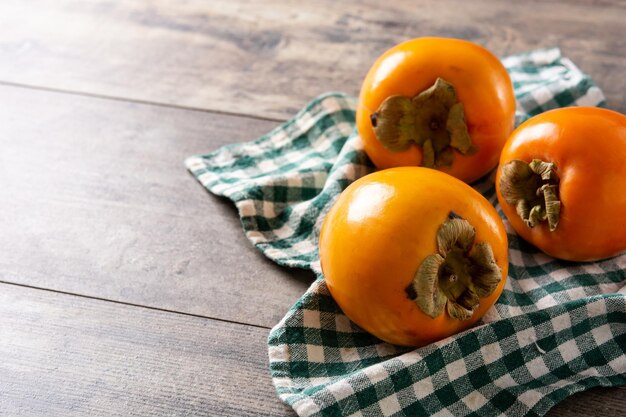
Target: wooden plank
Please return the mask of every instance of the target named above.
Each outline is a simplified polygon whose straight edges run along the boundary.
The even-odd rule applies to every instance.
[[[625,3],[617,1],[583,1],[504,4],[495,0],[476,1],[467,10],[454,0],[414,2],[284,2],[271,5],[249,2],[96,1],[4,1],[0,3],[0,81],[281,119],[289,116],[312,97],[326,90],[339,89],[354,93],[372,60],[394,42],[420,35],[447,35],[475,40],[502,55],[541,46],[558,46],[599,82],[614,107],[626,113],[624,68]],[[266,132],[274,123],[147,106],[5,88],[0,88],[0,231],[0,279],[264,326],[273,325],[306,287],[310,277],[277,268],[252,249],[240,232],[237,216],[228,202],[209,197],[183,171],[181,158],[230,142],[248,139]],[[0,363],[0,415],[134,414],[283,414],[285,407],[262,404],[239,410],[258,400],[245,393],[259,392],[271,402],[275,397],[267,382],[233,366],[176,371],[187,363],[172,345],[156,346],[156,329],[175,329],[180,324],[170,315],[142,318],[129,327],[125,314],[136,317],[133,307],[92,308],[90,300],[66,309],[63,295],[50,314],[47,295],[37,302],[14,296],[12,329],[6,326],[6,292],[0,290],[0,351],[8,363]],[[624,409],[623,389],[583,392],[553,409],[553,415],[618,414]],[[163,369],[149,370],[149,379],[140,378],[144,362],[118,363],[145,354],[144,347],[128,350],[133,341],[111,342],[106,336],[128,329],[150,347],[149,360],[166,362]],[[254,341],[254,358],[265,357],[264,338],[234,331],[232,343],[248,338]],[[228,351],[208,357],[213,363],[241,357],[241,351]],[[221,383],[234,378],[249,391],[224,390]],[[162,390],[144,391],[173,374],[181,384],[169,381]],[[209,341],[232,330],[229,324],[227,329],[207,332]],[[198,343],[177,332],[182,347]],[[200,394],[216,389],[216,403]],[[203,369],[214,371],[211,381],[204,381]],[[15,372],[14,364],[29,377]],[[87,379],[91,371],[100,379]]]
[[[0,280],[269,327],[277,323],[309,285],[313,274],[284,269],[267,260],[244,237],[236,211],[230,202],[207,194],[186,170],[182,162],[186,156],[206,152],[226,143],[250,139],[272,129],[277,123],[243,118],[0,86],[0,230]]]
[[[248,326],[162,312],[4,284],[0,289],[0,415],[7,416],[172,416],[176,415],[213,416],[272,416],[293,414],[277,397],[267,371],[266,330]]]
[[[293,416],[293,411],[281,403],[275,393],[267,371],[266,330],[253,327],[182,315],[5,284],[0,285],[0,416],[35,416],[133,415],[142,416],[186,415],[203,416]],[[575,395],[550,410],[548,417],[571,416],[619,415],[626,405],[623,388],[593,390]]]
[[[616,416],[624,415],[624,411],[626,408],[626,387],[616,387],[614,388],[594,388],[574,395],[564,400],[552,408],[546,415],[548,417],[566,417],[577,416],[581,417]]]
[[[623,1],[529,2],[473,1],[470,7],[461,0],[438,0],[381,2],[374,0],[352,0],[338,3],[332,0],[310,2],[292,1],[257,2],[252,0],[226,0],[173,2],[166,0],[136,0],[123,2],[60,0],[5,0],[0,3],[0,81],[39,86],[283,119],[288,117],[314,96],[329,90],[342,90],[356,95],[365,72],[377,56],[395,43],[418,36],[443,36],[469,39],[484,45],[501,56],[536,48],[557,46],[598,81],[614,108],[626,113],[626,78],[622,76],[626,57],[626,8]]]

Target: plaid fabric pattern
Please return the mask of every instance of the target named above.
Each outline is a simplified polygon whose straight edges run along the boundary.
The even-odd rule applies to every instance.
[[[420,349],[402,348],[382,342],[359,328],[344,315],[330,295],[320,272],[317,248],[319,230],[325,214],[341,191],[351,182],[373,170],[354,131],[355,99],[335,92],[318,97],[292,119],[253,142],[227,146],[207,155],[190,157],[185,164],[210,192],[232,199],[238,207],[246,237],[267,256],[282,265],[311,268],[319,277],[269,334],[270,371],[279,396],[302,416],[443,416],[542,415],[565,396],[595,386],[626,385],[626,254],[596,263],[576,263],[554,260],[517,237],[505,219],[509,240],[509,277],[502,296],[477,327]],[[602,91],[557,49],[546,49],[502,59],[511,76],[518,101],[517,123],[551,108],[575,105],[604,106]],[[498,208],[493,181],[486,178],[472,185]]]

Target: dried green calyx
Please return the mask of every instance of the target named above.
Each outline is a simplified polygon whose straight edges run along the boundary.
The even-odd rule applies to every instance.
[[[542,161],[537,158],[528,163],[520,160],[513,160],[503,165],[500,178],[500,191],[507,203],[514,206],[518,215],[522,218],[528,227],[532,228],[547,220],[550,231],[554,231],[558,227],[561,204],[559,200],[559,179],[556,173],[556,164]]]
[[[389,96],[371,116],[372,125],[377,138],[385,148],[393,152],[400,152],[406,150],[413,142],[422,148],[422,166],[433,168],[451,165],[454,158],[454,149],[464,155],[473,154],[477,149],[472,143],[465,120],[463,104],[457,101],[456,93],[453,85],[439,77],[432,86],[412,98],[401,96]]]
[[[490,244],[485,242],[475,243],[475,230],[467,220],[463,219],[451,212],[448,219],[440,227],[437,234],[437,252],[425,258],[418,270],[412,282],[406,290],[407,296],[413,300],[423,312],[433,318],[438,316],[446,309],[450,317],[461,320],[469,320],[478,306],[480,299],[491,295],[501,280],[501,269],[496,263]]]

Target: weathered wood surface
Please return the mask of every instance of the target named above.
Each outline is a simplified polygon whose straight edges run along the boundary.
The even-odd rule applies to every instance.
[[[621,416],[625,414],[626,406],[626,387],[617,387],[615,388],[596,388],[578,393],[559,403],[555,406],[547,413],[546,417],[560,417],[583,416],[597,417],[602,416]]]
[[[231,203],[208,194],[185,169],[183,162],[185,157],[215,148],[228,142],[247,140],[272,128],[276,123],[250,119],[10,87],[0,87],[0,218],[0,280],[267,327],[273,326],[306,289],[311,278],[306,274],[281,268],[264,258],[244,237],[236,211]]]
[[[0,4],[0,162],[0,390],[0,415],[294,415],[277,400],[267,374],[266,329],[275,324],[310,282],[310,274],[279,268],[263,258],[245,239],[231,203],[208,195],[184,170],[183,158],[263,134],[321,92],[339,89],[356,95],[361,79],[376,56],[395,43],[415,36],[436,35],[472,39],[502,56],[539,47],[557,46],[595,79],[607,95],[611,107],[626,113],[626,25],[626,2],[615,0],[538,1],[520,2],[442,0],[378,2],[372,0],[335,2],[224,0],[211,1],[3,0]],[[575,395],[550,411],[549,416],[621,415],[626,405],[625,389],[597,389]]]
[[[418,36],[444,36],[470,39],[486,46],[500,56],[537,48],[557,46],[600,83],[613,107],[625,112],[626,79],[623,67],[626,56],[625,32],[626,6],[623,1],[528,1],[511,3],[497,0],[461,1],[457,0],[391,1],[364,0],[287,1],[223,0],[174,2],[166,0],[95,1],[59,0],[3,0],[0,4],[0,81],[9,82],[266,117],[286,118],[313,97],[327,90],[340,90],[356,94],[369,65],[383,51],[399,41]]]
[[[218,416],[273,416],[291,413],[277,398],[269,376],[265,343],[268,330],[147,309],[9,285],[2,285],[0,293],[0,415],[4,417],[21,416]]]
[[[7,284],[2,284],[0,291],[0,416],[35,416],[169,416],[180,415],[209,416],[291,416],[296,414],[277,400],[267,370],[265,341],[267,330],[254,327],[159,311]],[[620,415],[626,405],[626,390],[621,387],[580,393],[556,406],[548,413],[550,417]]]

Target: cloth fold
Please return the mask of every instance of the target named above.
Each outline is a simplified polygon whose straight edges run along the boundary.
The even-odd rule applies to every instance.
[[[595,263],[576,263],[554,260],[516,236],[505,219],[509,241],[509,277],[502,296],[476,327],[420,349],[398,347],[380,341],[357,327],[341,311],[328,292],[319,265],[317,246],[319,232],[324,216],[341,191],[354,180],[374,170],[363,150],[354,126],[356,99],[340,93],[329,93],[316,98],[290,120],[253,142],[229,145],[206,155],[187,158],[186,167],[212,193],[230,198],[238,208],[245,234],[262,253],[281,265],[312,269],[319,277],[268,335],[270,371],[279,396],[301,416],[456,415],[541,415],[568,395],[595,386],[626,385],[626,254]],[[517,102],[516,124],[551,108],[574,105],[605,106],[603,94],[591,79],[555,48],[507,57],[502,60],[513,81]],[[492,179],[487,177],[471,185],[499,209]]]

